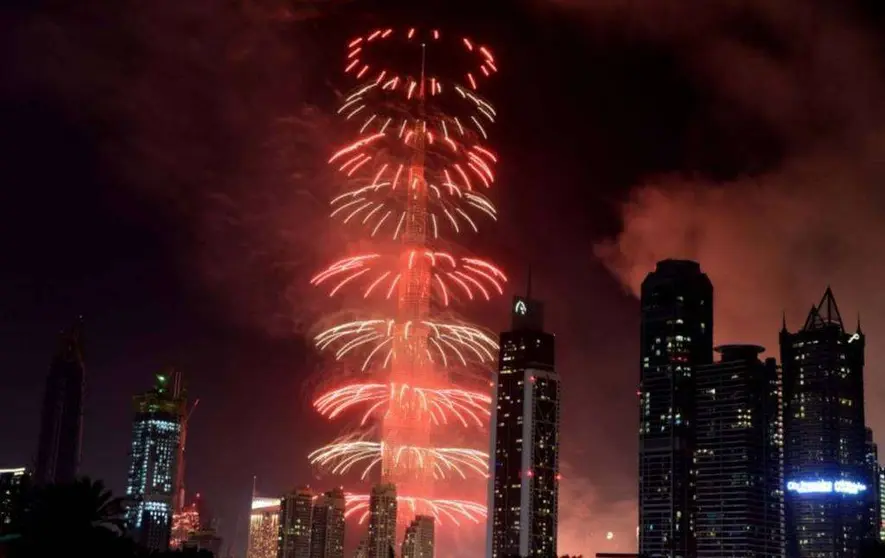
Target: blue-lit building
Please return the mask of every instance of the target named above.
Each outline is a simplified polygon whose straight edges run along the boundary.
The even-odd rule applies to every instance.
[[[127,497],[131,501],[127,519],[135,540],[143,548],[154,550],[166,550],[169,545],[172,521],[178,451],[186,405],[185,393],[181,385],[181,375],[175,371],[156,374],[156,382],[153,389],[134,398],[135,413],[131,451],[131,458],[127,486]]]
[[[850,558],[856,556],[862,541],[878,536],[871,502],[876,496],[876,479],[867,460],[868,449],[864,413],[864,387],[863,378],[865,338],[859,323],[854,333],[846,331],[832,292],[828,287],[818,306],[812,307],[802,329],[794,333],[788,331],[785,324],[780,336],[783,376],[784,408],[784,462],[787,556],[799,558]]]

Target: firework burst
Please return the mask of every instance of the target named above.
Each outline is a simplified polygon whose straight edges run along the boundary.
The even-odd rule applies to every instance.
[[[479,432],[487,425],[491,401],[487,392],[470,390],[455,380],[460,372],[489,366],[496,359],[497,339],[482,329],[451,317],[454,305],[488,300],[502,293],[506,275],[491,261],[438,250],[436,243],[448,233],[478,232],[482,222],[497,220],[497,210],[488,196],[495,181],[496,154],[486,141],[497,111],[480,93],[484,81],[498,71],[490,49],[463,37],[444,37],[440,31],[377,29],[348,43],[343,72],[355,81],[352,92],[345,96],[338,112],[354,132],[351,140],[332,153],[328,162],[339,174],[344,189],[331,199],[331,216],[348,226],[361,227],[372,251],[341,258],[316,274],[310,282],[331,297],[347,296],[389,306],[389,312],[372,311],[328,326],[314,337],[315,345],[363,376],[362,381],[340,384],[317,397],[313,404],[320,414],[332,420],[351,412],[358,413],[361,431],[310,453],[311,463],[334,474],[358,473],[363,480],[374,476],[397,485],[402,520],[409,520],[409,512],[430,514],[442,523],[480,522],[486,515],[485,507],[475,502],[437,498],[435,491],[445,480],[482,479],[488,476],[488,455],[484,451],[445,444],[447,427]],[[367,517],[368,496],[348,495],[348,516]]]
[[[472,425],[481,428],[486,425],[491,399],[488,394],[460,389],[430,389],[410,386],[406,384],[351,384],[326,392],[316,399],[314,406],[321,415],[333,419],[355,407],[366,407],[359,424],[365,425],[373,415],[380,414],[382,418],[390,406],[420,406],[430,421],[435,425],[444,425],[450,422],[458,422],[466,428]]]

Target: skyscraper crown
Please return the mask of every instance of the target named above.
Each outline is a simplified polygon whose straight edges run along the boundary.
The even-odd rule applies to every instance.
[[[838,307],[830,287],[828,286],[820,302],[817,306],[813,306],[810,311],[803,327],[803,331],[819,330],[832,327],[837,327],[843,334],[845,330],[843,323]]]

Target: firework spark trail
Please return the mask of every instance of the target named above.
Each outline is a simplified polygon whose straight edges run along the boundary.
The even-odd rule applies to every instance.
[[[464,519],[477,524],[484,520],[486,513],[485,507],[470,501],[459,500],[431,499],[405,495],[397,497],[399,509],[408,509],[414,515],[421,513],[429,513],[440,523],[452,523],[459,526]],[[348,494],[346,498],[347,511],[344,517],[359,516],[359,522],[364,523],[369,514],[369,496]]]
[[[496,265],[484,259],[459,256],[435,249],[434,244],[446,233],[479,232],[481,220],[497,220],[497,210],[485,193],[494,185],[497,156],[487,144],[489,128],[498,116],[493,106],[478,93],[481,85],[498,70],[490,50],[464,37],[450,40],[437,31],[377,29],[348,43],[344,72],[358,82],[337,111],[354,130],[353,139],[332,154],[328,161],[342,179],[345,190],[331,199],[331,217],[364,231],[375,249],[335,261],[312,278],[311,283],[334,297],[352,293],[390,305],[390,313],[333,324],[314,337],[318,349],[330,351],[336,360],[347,360],[370,380],[341,385],[319,396],[314,403],[318,412],[331,420],[359,407],[362,427],[371,421],[380,440],[369,440],[366,433],[321,447],[310,455],[311,462],[338,475],[360,469],[364,480],[379,468],[382,481],[396,484],[402,509],[432,515],[441,522],[480,521],[487,512],[480,503],[434,498],[434,483],[452,478],[487,477],[487,454],[476,449],[443,447],[434,441],[448,424],[474,430],[486,426],[492,401],[488,394],[463,389],[455,380],[454,370],[469,370],[495,362],[497,339],[476,326],[443,317],[439,311],[454,304],[488,300],[502,292],[506,277]],[[449,77],[426,65],[428,50],[450,46],[439,59],[459,68]],[[349,495],[348,514],[367,514],[368,496]],[[401,520],[408,521],[409,513],[400,513]]]
[[[419,467],[432,467],[435,479],[444,479],[453,472],[466,480],[465,471],[469,469],[487,478],[488,470],[488,454],[482,451],[462,448],[434,448],[403,446],[390,447],[381,442],[359,441],[344,441],[328,445],[313,452],[308,456],[312,464],[328,467],[335,474],[345,474],[354,466],[368,462],[363,470],[362,479],[366,478],[372,469],[387,458],[397,466],[410,462]]]
[[[457,297],[466,297],[470,300],[481,299],[489,300],[494,293],[503,294],[503,287],[506,277],[496,266],[482,259],[466,257],[457,259],[448,252],[420,251],[412,249],[406,255],[409,270],[414,267],[417,259],[425,258],[429,261],[431,278],[435,297],[443,306],[447,306]],[[330,284],[329,296],[333,297],[349,284],[359,285],[364,299],[374,295],[390,299],[404,273],[397,268],[401,258],[384,257],[376,252],[354,256],[337,261],[313,277],[310,283],[316,286],[326,283]]]
[[[481,428],[487,423],[483,418],[490,415],[489,406],[492,400],[487,394],[459,389],[439,389],[413,388],[409,385],[385,384],[352,384],[324,393],[314,403],[316,409],[321,415],[333,419],[355,406],[368,405],[360,424],[365,425],[374,413],[382,414],[386,412],[390,405],[423,405],[428,412],[431,421],[436,425],[447,424],[450,420],[460,422],[465,428],[473,424]]]

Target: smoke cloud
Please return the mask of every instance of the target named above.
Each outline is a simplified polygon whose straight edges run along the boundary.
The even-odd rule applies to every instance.
[[[723,112],[746,114],[783,146],[779,158],[760,168],[750,159],[728,177],[716,176],[703,168],[679,168],[669,175],[645,177],[621,209],[623,228],[616,238],[596,245],[595,252],[631,292],[638,295],[640,283],[658,260],[666,258],[698,259],[715,286],[715,342],[747,342],[765,344],[771,355],[778,356],[777,335],[783,310],[791,330],[801,327],[810,306],[819,300],[828,284],[832,286],[847,328],[853,329],[860,312],[864,331],[870,335],[867,359],[867,421],[880,435],[885,427],[885,385],[876,372],[885,362],[885,348],[875,341],[885,334],[885,299],[879,286],[885,281],[885,267],[880,256],[885,231],[883,190],[883,78],[877,59],[882,47],[846,7],[837,10],[831,3],[751,2],[704,4],[695,9],[676,2],[653,2],[648,10],[631,9],[635,2],[603,2],[587,8],[592,14],[631,25],[683,52]],[[750,20],[766,32],[749,37],[739,31]]]

